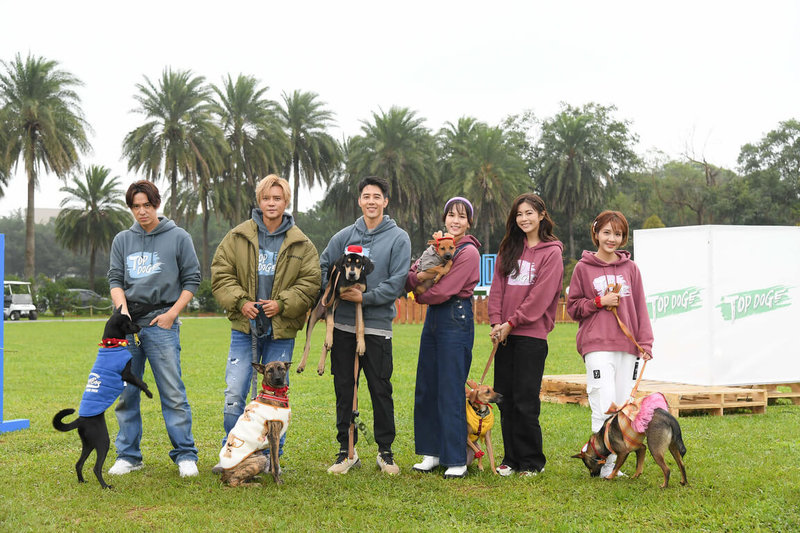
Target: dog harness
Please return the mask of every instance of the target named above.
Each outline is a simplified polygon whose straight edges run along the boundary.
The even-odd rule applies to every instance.
[[[475,443],[481,437],[485,437],[486,433],[494,426],[494,414],[490,405],[486,417],[480,417],[475,409],[473,409],[468,400],[467,403],[466,415],[468,430],[468,438]]]
[[[122,376],[122,372],[132,357],[127,348],[117,343],[116,347],[108,348],[103,347],[99,348],[97,358],[88,377],[87,384],[79,408],[79,417],[90,417],[103,413],[121,394],[125,385]]]
[[[653,416],[655,409],[660,408],[668,411],[669,407],[665,397],[662,393],[654,393],[625,404],[616,414],[622,435],[629,448],[637,448],[643,445],[646,431]],[[610,446],[609,431],[609,425],[614,417],[608,419],[604,436],[604,444],[611,453],[615,453]]]
[[[266,436],[268,429],[269,422],[278,421],[283,423],[279,437],[283,437],[286,432],[291,416],[288,399],[285,395],[271,395],[262,391],[255,400],[249,403],[235,425],[231,430],[225,445],[220,452],[220,465],[225,469],[234,468],[255,452],[269,448],[269,442]],[[285,406],[278,407],[258,402],[259,398],[283,402]],[[285,391],[285,389],[280,389],[275,392]]]

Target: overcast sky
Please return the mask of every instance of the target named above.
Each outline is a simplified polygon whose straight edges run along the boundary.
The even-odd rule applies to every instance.
[[[531,109],[539,119],[554,115],[562,101],[577,106],[590,102],[618,106],[617,118],[629,120],[640,138],[639,153],[657,149],[676,159],[688,151],[719,166],[734,168],[741,145],[757,141],[784,120],[800,117],[800,4],[793,1],[684,1],[442,2],[432,1],[372,2],[158,1],[116,2],[0,1],[0,60],[11,61],[17,52],[50,58],[85,82],[79,90],[87,120],[95,131],[90,139],[94,149],[83,163],[108,166],[126,185],[140,177],[128,172],[120,158],[123,135],[142,123],[143,117],[132,112],[136,87],[146,76],[156,81],[164,68],[189,69],[218,85],[227,73],[254,75],[270,88],[266,96],[279,101],[282,91],[316,91],[338,118],[337,137],[356,135],[372,112],[398,105],[414,109],[433,131],[465,114],[495,124],[505,116]],[[26,178],[21,167],[0,200],[0,217],[26,205]],[[36,207],[59,207],[61,182],[54,176],[41,176]],[[300,210],[310,207],[322,192],[301,191]]]

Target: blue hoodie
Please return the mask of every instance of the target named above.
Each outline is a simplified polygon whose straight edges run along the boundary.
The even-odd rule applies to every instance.
[[[344,228],[332,237],[320,258],[323,283],[327,284],[328,269],[344,252],[348,245],[362,245],[363,253],[374,263],[374,270],[367,277],[367,290],[364,294],[362,305],[366,334],[381,335],[390,339],[392,332],[392,322],[396,313],[395,300],[403,294],[406,277],[410,266],[411,248],[409,236],[388,215],[384,215],[383,221],[373,230],[368,230],[362,216],[352,225]],[[355,333],[355,306],[352,302],[342,301],[337,308],[335,315],[335,325],[339,330]]]
[[[166,217],[159,217],[159,224],[148,234],[137,221],[128,229],[117,234],[112,242],[108,279],[110,288],[123,288],[127,302],[137,302],[147,304],[165,303],[167,308],[178,299],[183,289],[195,293],[201,281],[200,267],[190,235]],[[155,310],[136,321],[139,326],[147,326],[154,317],[163,312],[163,308]]]

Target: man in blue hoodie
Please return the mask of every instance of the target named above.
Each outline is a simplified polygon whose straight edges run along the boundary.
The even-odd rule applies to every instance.
[[[395,428],[391,378],[393,369],[392,352],[392,322],[395,315],[395,300],[404,293],[404,286],[410,263],[411,246],[409,236],[384,212],[389,200],[389,185],[384,179],[369,177],[360,181],[358,202],[363,214],[354,224],[341,230],[331,238],[320,259],[322,279],[327,280],[328,270],[350,245],[361,246],[363,254],[373,262],[374,269],[367,277],[367,291],[363,293],[355,289],[343,293],[342,302],[336,310],[333,343],[331,350],[331,371],[334,377],[337,437],[340,449],[333,465],[327,469],[329,473],[344,474],[351,468],[361,466],[356,452],[352,460],[348,458],[348,431],[352,417],[352,405],[355,381],[354,372],[356,346],[355,325],[355,302],[362,302],[365,330],[366,352],[360,359],[360,367],[364,372],[372,401],[374,421],[374,437],[378,446],[377,464],[381,471],[390,475],[399,473],[399,468],[394,461],[391,447],[395,437]],[[356,431],[354,444],[358,436]]]
[[[122,306],[122,312],[128,314],[142,328],[138,335],[140,344],[133,343],[133,336],[128,336],[128,348],[132,356],[131,371],[141,379],[144,372],[145,362],[149,361],[159,393],[164,421],[173,448],[169,456],[178,465],[180,477],[197,476],[197,451],[192,432],[192,416],[181,374],[180,357],[179,314],[189,302],[198,288],[201,280],[200,267],[190,235],[169,219],[156,215],[161,199],[157,186],[148,181],[142,180],[132,183],[126,194],[126,202],[136,220],[130,228],[117,234],[112,243],[108,275],[111,297],[115,307]],[[140,445],[142,430],[140,407],[140,388],[125,387],[116,408],[119,431],[115,443],[118,459],[108,472],[113,475],[125,474],[143,467]]]
[[[252,217],[229,231],[216,250],[211,266],[213,295],[224,309],[231,323],[231,339],[225,374],[226,389],[224,394],[223,423],[225,434],[223,445],[246,405],[253,369],[251,365],[254,348],[256,362],[264,364],[275,361],[291,362],[296,333],[303,327],[308,309],[313,305],[320,288],[320,274],[318,253],[312,242],[295,224],[292,215],[284,212],[291,201],[291,191],[288,181],[275,175],[269,175],[260,181],[256,188],[257,208],[252,209]],[[259,312],[257,305],[264,311],[260,325],[256,322]],[[211,470],[216,473],[222,473],[221,463]],[[284,435],[281,439],[281,453],[285,440]]]

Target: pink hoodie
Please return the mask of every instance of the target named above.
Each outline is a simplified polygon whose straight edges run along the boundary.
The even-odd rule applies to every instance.
[[[525,246],[518,262],[520,270],[516,277],[504,277],[499,270],[501,262],[498,255],[495,267],[488,303],[489,318],[492,325],[509,321],[514,325],[510,334],[545,339],[554,326],[558,302],[562,286],[563,269],[562,252],[563,246],[560,241],[539,242],[535,247]]]
[[[631,259],[628,251],[616,250],[619,260],[613,263],[607,263],[597,258],[594,252],[584,251],[572,274],[567,305],[567,311],[572,318],[579,321],[579,327],[577,335],[577,350],[582,356],[595,351],[621,351],[635,355],[639,354],[635,346],[622,332],[613,314],[603,308],[598,309],[595,304],[595,297],[605,295],[607,286],[617,282],[622,285],[618,314],[623,323],[627,326],[635,339],[650,354],[652,350],[653,335],[645,298],[640,271]]]
[[[480,244],[473,235],[464,235],[457,243],[457,249],[462,246],[456,255],[450,272],[442,278],[428,290],[421,295],[416,296],[417,301],[424,304],[433,305],[440,304],[455,296],[462,298],[472,298],[474,288],[480,280],[480,255],[478,251]],[[410,269],[406,282],[406,290],[412,290],[420,283],[416,276],[419,260]]]

